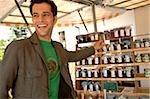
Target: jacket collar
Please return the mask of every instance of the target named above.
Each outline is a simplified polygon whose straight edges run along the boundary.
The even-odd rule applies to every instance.
[[[46,68],[48,64],[47,63],[45,56],[42,50],[42,48],[40,46],[39,40],[36,32],[33,33],[31,37],[29,38],[32,44],[32,43],[36,51],[38,52],[38,54],[39,54],[46,65]],[[61,57],[59,56],[60,55],[60,50],[59,51],[58,44],[55,41],[51,41],[53,46],[54,46],[56,53],[57,53],[58,57]],[[49,69],[47,68],[47,70]],[[59,59],[61,59],[59,58]]]

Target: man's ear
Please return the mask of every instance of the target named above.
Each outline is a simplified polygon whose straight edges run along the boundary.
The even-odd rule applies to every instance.
[[[57,20],[57,16],[55,16],[54,19],[54,24],[56,24]]]

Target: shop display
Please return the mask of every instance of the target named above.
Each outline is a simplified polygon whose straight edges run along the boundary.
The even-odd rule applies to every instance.
[[[110,31],[104,31],[103,34],[98,34],[98,35],[103,37],[97,37],[109,41],[102,49],[103,50],[97,53],[99,54],[94,56],[94,55],[89,57],[82,62],[83,60],[80,63],[76,62],[77,68],[80,68],[80,74],[78,74],[78,71],[76,71],[78,75],[76,77],[76,88],[77,92],[82,92],[82,90],[87,89],[88,93],[92,93],[87,95],[93,99],[94,95],[97,94],[96,98],[97,97],[103,96],[103,94],[98,94],[96,90],[98,85],[95,85],[95,81],[96,82],[100,83],[100,90],[98,91],[103,91],[104,87],[104,81],[113,81],[118,84],[119,89],[117,90],[118,94],[122,94],[119,92],[121,91],[120,87],[123,88],[127,86],[129,87],[133,87],[135,88],[140,87],[139,82],[139,81],[144,80],[150,80],[149,78],[150,76],[150,72],[148,68],[144,68],[144,72],[141,72],[137,69],[141,66],[145,65],[149,66],[150,62],[150,55],[148,51],[150,50],[150,39],[148,38],[140,38],[132,37],[131,32],[131,28],[129,27],[120,27],[122,28],[117,28]],[[83,81],[87,81],[89,82],[85,88],[79,88],[79,84],[81,86]],[[85,70],[84,67],[89,67]],[[79,42],[77,45],[78,50],[78,46]],[[84,61],[87,60],[87,62]]]

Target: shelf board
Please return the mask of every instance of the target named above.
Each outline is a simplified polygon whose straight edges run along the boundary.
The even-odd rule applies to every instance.
[[[105,80],[110,81],[133,81],[146,80],[150,80],[150,77],[138,77],[134,78],[76,78],[76,80],[86,80],[99,81],[107,81]]]
[[[134,96],[150,96],[150,89],[148,88],[144,88],[140,87],[136,88],[132,87],[126,87],[120,92],[105,92],[108,94],[121,95]],[[103,97],[104,93],[103,91],[97,92],[99,91],[88,91],[80,90],[76,90],[78,94],[79,93],[84,93],[86,95],[90,95],[88,94],[93,95],[98,95],[100,92],[101,97],[102,95]]]
[[[115,64],[100,64],[99,67],[119,67],[117,66],[121,67],[128,66],[132,66],[145,65],[150,65],[150,62],[140,62],[138,63],[129,63]]]
[[[116,53],[123,53],[127,52],[140,51],[145,51],[149,50],[150,52],[150,47],[145,47],[143,48],[136,48],[128,49],[116,50],[112,51],[100,52],[96,53],[99,55],[103,54]]]
[[[141,62],[137,63],[129,63],[115,64],[106,64],[92,65],[84,65],[76,66],[76,68],[82,68],[93,69],[97,69],[101,67],[109,67],[107,68],[118,67],[118,66],[121,67],[134,66],[144,65],[149,66],[150,64],[150,62]]]

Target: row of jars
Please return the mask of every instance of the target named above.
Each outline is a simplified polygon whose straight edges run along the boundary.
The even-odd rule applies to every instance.
[[[149,53],[145,53],[141,54],[139,52],[136,56],[135,54],[135,62],[150,62],[150,54]]]
[[[124,40],[120,42],[118,40],[114,42],[110,42],[110,44],[105,44],[107,45],[103,46],[102,50],[106,52],[107,51],[121,50],[124,49],[131,49],[131,44],[129,38],[128,40]]]
[[[105,55],[104,55],[100,58],[101,57],[97,57],[91,56],[86,59],[80,60],[82,61],[77,61],[76,64],[77,66],[82,65],[91,65],[106,64],[115,64],[119,63],[117,64],[124,63],[132,63],[133,62],[132,59],[131,55],[126,53],[127,54],[122,54],[118,53],[120,54]]]
[[[92,69],[83,69],[80,68],[76,69],[76,77],[81,78],[79,77],[83,78],[87,78],[85,77],[92,78],[96,78],[101,77],[101,75],[99,71],[100,70]]]
[[[115,38],[129,37],[131,36],[131,27],[129,26],[126,27],[116,28],[109,31],[104,31],[105,39],[108,40]]]
[[[94,57],[94,55],[93,55],[89,57],[80,61],[78,61],[77,60],[76,65],[96,65],[100,64],[100,57]]]
[[[150,38],[145,38],[141,39],[137,39],[134,41],[135,47],[136,48],[137,48],[150,47]]]
[[[131,55],[127,53],[122,54],[118,53],[119,54],[104,55],[102,56],[101,61],[102,59],[102,64],[110,64],[123,63],[132,63],[133,62],[132,59]]]
[[[94,91],[101,90],[101,86],[100,82],[96,81],[82,81],[81,84],[81,88],[85,91]]]
[[[99,40],[99,36],[100,38],[99,33],[90,33],[92,34],[80,35],[76,36],[77,43],[82,43],[91,42]]]
[[[111,78],[109,77],[113,78],[117,77],[122,78],[126,78],[124,77],[129,78],[133,78],[134,76],[134,68],[132,67],[114,67],[112,68],[103,68],[102,71],[102,76],[106,78]]]
[[[126,77],[129,78],[133,78],[134,76],[134,68],[132,67],[114,67],[112,68],[104,68],[101,70],[86,69],[76,69],[76,77],[81,78],[79,77],[84,78],[95,78],[100,77],[109,78],[113,78],[117,77],[122,78]]]

